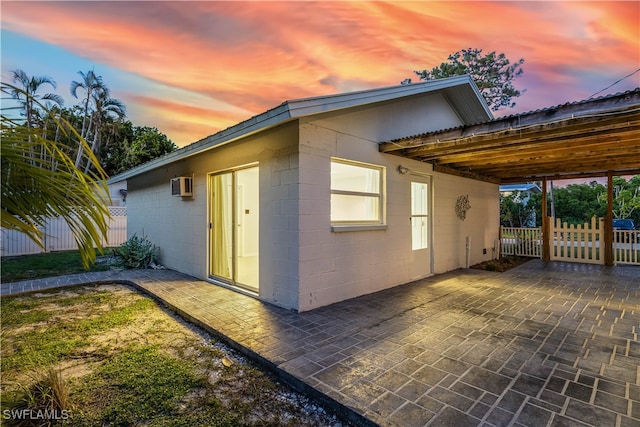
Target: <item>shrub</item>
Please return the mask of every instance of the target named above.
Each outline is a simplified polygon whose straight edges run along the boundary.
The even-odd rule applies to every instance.
[[[65,419],[69,417],[70,404],[69,395],[69,388],[59,369],[51,367],[48,370],[39,372],[32,376],[33,384],[27,385],[19,384],[21,390],[17,393],[17,397],[8,414],[26,411],[37,416],[33,418],[27,417],[23,419],[18,418],[13,420],[12,424],[20,426],[47,426],[55,423],[55,420]]]
[[[153,244],[145,237],[139,237],[135,234],[119,247],[114,250],[114,255],[121,258],[123,267],[133,269],[140,269],[149,268],[151,264],[157,262],[158,256],[159,248]]]

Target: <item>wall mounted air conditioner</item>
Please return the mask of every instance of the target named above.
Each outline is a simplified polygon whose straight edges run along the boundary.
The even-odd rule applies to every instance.
[[[181,177],[171,178],[171,194],[174,196],[189,197],[193,196],[193,177]]]

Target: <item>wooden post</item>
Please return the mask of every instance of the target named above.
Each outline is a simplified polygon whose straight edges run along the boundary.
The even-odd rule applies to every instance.
[[[550,233],[549,220],[547,210],[547,181],[545,176],[542,182],[542,202],[541,211],[542,241],[542,261],[550,261]]]
[[[604,242],[601,242],[601,245],[604,245],[604,265],[611,266],[614,264],[613,259],[613,231],[612,227],[613,213],[612,214],[613,206],[613,178],[612,173],[610,170],[607,175],[607,209],[604,226]]]

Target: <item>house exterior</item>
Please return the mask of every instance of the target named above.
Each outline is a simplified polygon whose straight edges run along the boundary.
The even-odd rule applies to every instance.
[[[521,183],[519,184],[506,184],[500,185],[499,189],[501,196],[510,196],[516,193],[517,195],[517,200],[521,205],[526,206],[531,197],[532,194],[537,193],[542,193],[542,189],[535,183]],[[536,212],[532,210],[521,226],[526,227],[536,227],[537,220],[536,216]]]
[[[510,195],[517,191],[523,193],[527,193],[526,195],[527,199],[531,197],[529,196],[534,193],[542,193],[541,188],[535,183],[521,183],[519,184],[504,184],[499,186],[500,193],[506,196]]]
[[[430,164],[379,152],[379,143],[393,139],[490,120],[491,114],[475,85],[468,75],[428,82],[288,101],[253,118],[112,178],[112,182],[127,180],[128,235],[145,236],[160,248],[161,263],[170,268],[292,310],[305,311],[491,259],[495,254],[499,231],[499,186],[493,183],[435,172]]]
[[[109,194],[110,198],[110,206],[119,206],[126,207],[127,185],[126,180],[122,180],[118,181],[109,180],[108,187]]]

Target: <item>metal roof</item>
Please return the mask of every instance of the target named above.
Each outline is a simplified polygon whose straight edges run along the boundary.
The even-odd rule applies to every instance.
[[[499,190],[501,192],[524,191],[530,191],[540,193],[542,192],[541,188],[537,184],[533,183],[521,183],[517,184],[508,184],[500,185]]]
[[[527,113],[498,118],[484,123],[459,127],[385,142],[380,147],[379,151],[434,164],[434,170],[499,183],[531,182],[540,180],[605,176],[610,173],[614,175],[632,175],[640,173],[640,88],[630,91],[577,102],[568,103]]]

